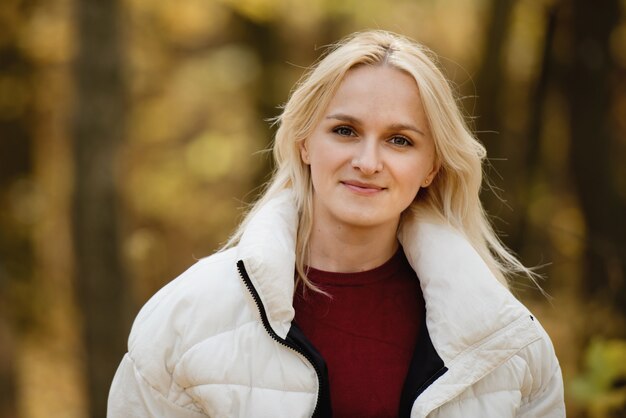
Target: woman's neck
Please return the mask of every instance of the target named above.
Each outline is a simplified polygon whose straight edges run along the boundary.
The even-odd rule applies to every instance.
[[[309,243],[309,266],[320,270],[334,272],[357,272],[370,270],[383,264],[390,259],[397,250],[399,245],[397,238],[397,227],[365,228],[344,228],[326,224],[318,225],[314,222]]]

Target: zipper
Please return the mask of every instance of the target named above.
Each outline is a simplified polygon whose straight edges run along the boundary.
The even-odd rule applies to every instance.
[[[270,337],[280,344],[296,352],[306,359],[311,365],[315,371],[318,379],[318,390],[315,408],[312,415],[314,418],[318,410],[319,403],[322,390],[322,385],[323,381],[321,372],[314,361],[307,353],[303,351],[296,345],[287,340],[280,337],[271,326],[259,294],[252,282],[245,268],[243,260],[239,260],[237,263],[237,268],[240,276],[243,280],[255,303],[260,314],[263,326]]]

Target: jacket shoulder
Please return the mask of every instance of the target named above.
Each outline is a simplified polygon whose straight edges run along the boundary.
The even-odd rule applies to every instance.
[[[138,372],[161,393],[166,393],[171,386],[176,367],[182,356],[198,343],[235,327],[234,318],[245,321],[254,319],[253,314],[245,315],[244,286],[237,273],[235,250],[230,249],[200,260],[153,295],[142,308],[136,318],[131,331],[128,344],[128,355],[133,361]]]
[[[522,328],[516,327],[502,335],[506,340],[513,339],[520,333],[532,336],[532,340],[519,349],[500,365],[473,383],[451,400],[445,402],[434,411],[433,417],[463,417],[467,416],[535,418],[565,418],[565,411],[561,371],[550,339],[536,319],[526,321],[523,317],[520,321]],[[489,346],[480,348],[479,356],[490,356],[507,355],[506,351]],[[461,375],[466,375],[467,370],[480,371],[480,362],[472,361],[462,367]],[[454,369],[452,368],[438,380],[451,379]],[[448,384],[454,386],[463,381],[456,375]],[[431,398],[437,400],[437,395],[430,394]],[[417,411],[428,411],[428,408],[422,408]],[[459,372],[459,364],[454,368]],[[436,381],[433,387],[441,382]]]

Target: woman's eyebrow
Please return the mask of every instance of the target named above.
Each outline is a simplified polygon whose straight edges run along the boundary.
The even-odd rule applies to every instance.
[[[423,136],[425,136],[424,132],[413,125],[409,124],[397,123],[392,124],[388,127],[392,130],[408,130],[413,131]]]
[[[397,130],[395,131],[406,130],[413,131],[425,137],[425,133],[412,124],[398,123],[394,123],[388,126],[388,130]],[[325,119],[332,119],[351,123],[355,125],[361,125],[362,123],[359,119],[349,115],[340,113],[337,113],[326,116]]]
[[[327,115],[325,119],[333,119],[352,123],[356,125],[360,125],[362,123],[359,119],[349,115],[340,113],[335,114]]]

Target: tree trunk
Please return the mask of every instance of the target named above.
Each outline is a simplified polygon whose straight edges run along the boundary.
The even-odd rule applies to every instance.
[[[125,350],[125,343],[128,330],[128,287],[121,260],[115,171],[116,153],[124,136],[127,102],[124,79],[120,27],[121,2],[114,1],[83,0],[76,2],[76,20],[79,49],[74,66],[76,85],[76,106],[72,123],[74,158],[73,236],[76,256],[76,277],[78,302],[83,314],[83,335],[86,351],[86,366],[91,418],[105,417],[107,396],[111,380]]]
[[[9,323],[6,317],[0,315],[0,416],[7,418],[17,418],[17,412],[16,393],[17,393],[15,360],[16,356],[13,332],[13,324]]]
[[[514,0],[491,0],[490,5],[490,11],[486,21],[487,29],[484,39],[484,46],[476,86],[477,101],[475,125],[477,136],[487,149],[488,162],[486,182],[499,189],[500,185],[493,183],[498,178],[502,178],[509,183],[515,175],[510,155],[506,155],[506,148],[507,133],[502,131],[502,104],[504,95],[507,91],[503,74],[502,53],[508,34],[514,4]],[[482,195],[483,202],[488,213],[500,218],[508,218],[500,214],[503,204],[501,196],[491,193]],[[505,229],[503,234],[507,247],[518,240],[514,237],[515,222],[505,219],[504,225],[498,225],[498,230]],[[511,198],[514,194],[512,190],[508,190],[506,201],[513,201],[513,205],[518,204]],[[503,163],[499,163],[503,159],[507,160]]]
[[[520,198],[515,209],[518,214],[518,222],[514,225],[510,247],[520,251],[526,243],[529,231],[528,207],[531,203],[531,192],[533,177],[538,173],[545,175],[547,173],[540,173],[543,165],[541,159],[541,137],[544,124],[544,117],[547,99],[552,80],[554,61],[554,44],[557,26],[557,18],[559,9],[559,5],[551,5],[546,11],[546,25],[541,54],[541,66],[535,82],[533,92],[528,103],[529,120],[524,141],[525,141],[524,154],[520,159],[520,169],[516,176],[516,181]]]
[[[33,134],[31,126],[32,108],[32,87],[35,65],[19,46],[20,33],[17,29],[33,4],[27,1],[16,1],[7,4],[20,12],[14,16],[0,14],[0,26],[4,43],[0,42],[0,134],[0,229],[0,417],[14,418],[18,416],[17,396],[18,392],[17,375],[17,355],[21,338],[24,332],[32,325],[33,317],[32,307],[16,297],[18,287],[36,291],[33,285],[33,246],[28,215],[18,209],[32,192],[33,160]]]
[[[494,134],[498,134],[501,128],[501,99],[500,92],[505,90],[503,84],[502,50],[507,38],[514,1],[510,0],[492,0],[490,6],[490,12],[487,23],[487,32],[485,36],[485,44],[477,82],[477,111],[476,128],[480,138],[490,152],[499,157],[502,147],[497,145],[501,142],[494,138]]]
[[[619,21],[620,9],[618,0],[606,0],[600,3],[594,3],[583,0],[573,0],[571,4],[570,39],[571,44],[570,61],[567,69],[565,90],[569,100],[571,138],[570,155],[571,169],[587,228],[586,243],[586,265],[583,277],[583,289],[587,295],[605,300],[626,315],[626,225],[624,219],[626,204],[620,197],[615,178],[616,164],[623,164],[616,155],[617,139],[612,136],[611,121],[612,96],[611,77],[616,72],[610,54],[610,36]]]

